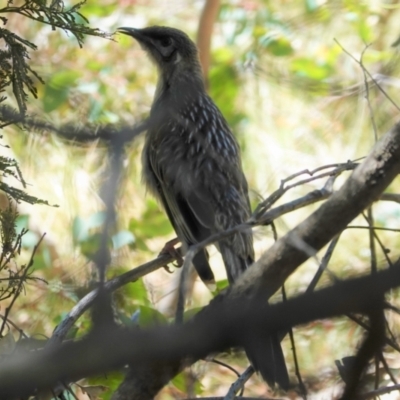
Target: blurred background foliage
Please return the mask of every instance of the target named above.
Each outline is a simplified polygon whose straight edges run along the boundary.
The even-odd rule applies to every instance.
[[[396,1],[230,0],[222,2],[213,35],[211,68],[209,73],[210,93],[228,120],[241,144],[245,171],[251,188],[253,205],[277,188],[281,180],[297,172],[365,156],[376,141],[371,118],[371,108],[379,137],[397,121],[399,111],[376,86],[371,85],[366,93],[364,71],[340,46],[362,63],[393,101],[399,105],[398,46],[400,9]],[[30,230],[23,236],[18,263],[26,263],[41,236],[47,233],[34,257],[33,273],[42,280],[28,281],[9,318],[30,337],[49,337],[54,328],[90,287],[94,277],[91,257],[104,216],[98,190],[106,164],[104,150],[96,144],[81,146],[68,145],[48,132],[33,133],[15,126],[3,128],[1,156],[17,160],[28,193],[53,205],[18,204],[17,233],[24,229]],[[8,22],[2,27],[37,45],[29,48],[29,65],[43,80],[31,76],[36,92],[27,98],[27,113],[58,125],[68,122],[76,124],[135,123],[148,116],[156,81],[156,71],[137,44],[128,37],[115,35],[110,39],[97,36],[81,37],[14,13],[1,12]],[[108,272],[110,278],[155,257],[166,241],[174,237],[170,224],[154,200],[146,195],[140,180],[140,154],[143,137],[130,146],[124,165],[124,175],[118,202],[118,228],[112,240],[113,264]],[[75,20],[110,33],[120,26],[170,25],[182,29],[194,38],[204,0],[173,0],[168,2],[152,0],[86,0]],[[301,371],[311,391],[334,391],[339,379],[333,360],[352,354],[362,335],[362,329],[345,319],[310,324],[295,331]],[[142,324],[170,319],[174,312],[178,271],[170,274],[163,269],[123,288],[114,296],[120,320],[128,324],[132,315]],[[188,391],[216,396],[224,394],[234,378],[233,373],[221,366],[200,362],[165,389],[160,398],[178,398]],[[366,273],[371,265],[367,229],[349,229],[344,233],[329,267],[340,278]],[[374,206],[375,225],[397,229],[400,209],[396,203],[382,202]],[[307,263],[288,281],[287,290],[290,296],[305,290],[317,268],[315,260]],[[278,234],[283,235],[318,206],[311,206],[280,218],[276,223]],[[188,309],[206,305],[212,295],[197,279]],[[379,235],[391,257],[398,256],[399,233],[379,231]],[[259,254],[274,242],[270,228],[258,228],[256,232],[256,250]],[[281,201],[288,201],[322,186],[323,182],[313,182],[290,191]],[[256,376],[249,385],[248,395],[263,395],[268,392]],[[213,251],[213,261],[220,287],[225,285],[224,270],[217,254]],[[112,374],[91,381],[110,387],[118,385],[120,374]],[[21,108],[10,87],[6,87],[4,104]],[[87,315],[77,323],[77,335],[82,335],[91,324]],[[232,355],[224,357],[241,370],[245,365],[244,359]],[[290,346],[284,341],[291,376],[294,372]],[[19,187],[21,183],[11,175],[1,177],[4,182]],[[400,366],[399,356],[391,353],[391,365],[396,371]],[[397,319],[390,313],[389,323],[397,334]],[[378,264],[385,265],[385,255],[380,251]],[[78,3],[70,0],[64,2],[66,9]],[[328,274],[321,282],[326,285],[332,281]],[[398,182],[391,186],[390,191],[399,191]],[[361,217],[354,225],[366,225]],[[108,399],[110,390],[100,394]]]

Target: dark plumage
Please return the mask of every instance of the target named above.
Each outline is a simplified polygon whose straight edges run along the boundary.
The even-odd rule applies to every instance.
[[[175,29],[163,27],[152,27],[143,29],[120,28],[119,31],[133,36],[149,54],[159,70],[159,80],[151,112],[151,124],[147,134],[143,155],[143,175],[146,185],[155,196],[160,199],[179,238],[187,246],[199,242],[214,233],[220,232],[245,221],[250,216],[250,207],[246,180],[241,168],[239,147],[223,116],[206,92],[196,46],[185,33]],[[254,261],[253,242],[250,229],[220,242],[218,247],[223,257],[230,284]],[[208,257],[205,250],[197,254],[193,264],[204,282],[213,282],[214,278],[208,263]]]
[[[183,31],[167,27],[154,26],[142,29],[120,27],[117,31],[134,37],[147,52],[158,68],[159,78],[150,116],[150,123],[142,156],[144,181],[149,189],[162,203],[179,238],[186,247],[247,220],[250,215],[250,207],[247,182],[242,170],[239,147],[225,119],[206,91],[196,46]],[[217,246],[223,258],[229,282],[233,283],[254,261],[253,239],[251,229],[234,235],[219,242]],[[215,280],[208,262],[208,254],[204,249],[195,256],[193,263],[201,279],[207,283]],[[270,366],[263,371],[262,366],[256,365],[267,380],[286,386],[286,382]],[[270,358],[276,357],[269,349]],[[279,353],[282,359],[282,353],[278,341]],[[287,379],[285,364],[283,364]]]

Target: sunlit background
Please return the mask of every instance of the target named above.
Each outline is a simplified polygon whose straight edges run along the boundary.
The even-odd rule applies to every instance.
[[[250,185],[253,206],[279,187],[281,180],[301,171],[310,171],[327,164],[341,163],[366,156],[378,138],[398,120],[399,88],[398,48],[390,46],[400,37],[399,6],[395,1],[334,1],[296,0],[289,1],[222,1],[212,38],[212,63],[209,75],[210,94],[221,109],[241,144],[244,169]],[[19,204],[19,224],[29,228],[21,257],[28,259],[40,236],[47,233],[35,260],[35,274],[48,281],[29,284],[12,311],[11,320],[30,335],[50,336],[55,327],[85,292],[95,276],[92,263],[87,257],[91,234],[101,226],[103,205],[98,192],[106,165],[105,151],[97,144],[75,146],[63,142],[49,133],[33,134],[10,127],[6,129],[2,144],[8,144],[11,149],[1,147],[0,151],[17,159],[31,195],[47,200],[52,206]],[[28,100],[28,111],[56,125],[70,122],[75,124],[136,123],[148,116],[157,78],[155,69],[137,43],[127,36],[114,35],[113,41],[89,36],[81,49],[73,36],[16,15],[9,15],[7,28],[36,44],[38,48],[30,53],[30,65],[46,81],[45,86],[37,82],[38,98]],[[114,244],[113,261],[107,276],[113,277],[156,257],[166,241],[175,236],[165,215],[141,184],[140,154],[143,141],[142,136],[128,148],[118,203],[118,242]],[[331,398],[340,381],[334,360],[353,354],[362,337],[363,330],[346,318],[296,327],[295,336],[301,372],[310,391],[320,398]],[[143,27],[151,25],[167,25],[182,29],[195,39],[204,1],[105,1],[88,0],[81,10],[92,26],[111,33],[121,26]],[[172,274],[162,269],[116,293],[115,303],[121,319],[128,318],[140,308],[144,325],[158,311],[166,318],[173,317],[180,271],[171,266]],[[212,396],[224,395],[236,376],[231,371],[208,362],[200,362],[164,389],[161,399],[184,398],[189,386],[198,394]],[[328,268],[339,278],[368,273],[370,266],[370,253],[367,229],[351,229],[344,232]],[[400,207],[396,203],[382,202],[374,206],[375,224],[380,227],[399,228]],[[319,264],[315,259],[306,263],[289,280],[286,288],[290,296],[305,291]],[[287,215],[276,221],[277,235],[282,236],[312,212],[318,204]],[[186,308],[195,308],[207,304],[213,294],[196,278],[193,295]],[[313,190],[322,188],[326,179],[299,186],[285,194],[279,204],[295,199]],[[398,255],[399,233],[379,231],[378,235],[394,261]],[[274,242],[270,227],[255,229],[256,251],[259,255]],[[267,395],[269,390],[256,376],[248,386],[247,395]],[[225,273],[216,250],[211,250],[213,267],[222,287]],[[241,372],[247,366],[244,357],[221,356]],[[359,61],[381,86],[365,88],[365,74]],[[290,375],[295,380],[290,344],[284,340]],[[78,321],[78,335],[83,334],[91,323],[86,315]],[[120,376],[98,379],[104,385],[114,389]],[[387,354],[396,374],[400,365],[398,354]],[[396,318],[388,313],[389,323],[397,335]],[[384,253],[378,249],[379,265],[386,265]],[[334,281],[328,273],[321,281],[324,286]],[[345,180],[345,174],[335,182],[336,189]],[[367,225],[361,216],[353,225]],[[395,182],[388,191],[395,192],[400,186]],[[111,390],[102,394],[103,399],[109,397]],[[7,101],[14,106],[11,92]],[[67,7],[75,1],[65,1]]]

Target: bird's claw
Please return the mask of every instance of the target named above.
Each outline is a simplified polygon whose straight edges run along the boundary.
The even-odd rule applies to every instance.
[[[176,249],[174,246],[180,242],[178,238],[174,238],[166,243],[160,253],[160,255],[163,255],[168,254],[175,259],[175,262],[172,262],[172,264],[175,268],[179,268],[182,267],[183,263],[183,259],[181,254],[180,249]],[[173,272],[168,265],[167,263],[165,266],[164,264],[164,269],[169,273]]]

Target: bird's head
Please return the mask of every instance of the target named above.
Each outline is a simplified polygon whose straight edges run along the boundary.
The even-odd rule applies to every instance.
[[[164,80],[170,80],[175,77],[180,76],[186,72],[198,77],[202,80],[202,73],[196,45],[184,32],[174,28],[159,26],[146,27],[148,28],[139,29],[127,27],[122,27],[117,29],[118,32],[131,36],[139,42],[141,46],[148,54],[159,70],[160,74]]]

